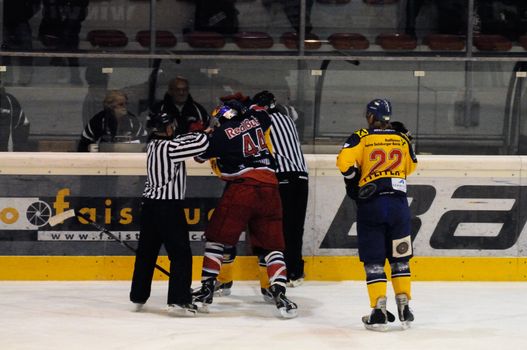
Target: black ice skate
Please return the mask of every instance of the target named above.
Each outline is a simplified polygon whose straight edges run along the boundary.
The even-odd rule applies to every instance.
[[[414,320],[414,316],[410,308],[409,307],[409,302],[408,298],[406,294],[398,294],[395,298],[398,309],[398,313],[399,319],[401,322],[403,329],[405,329],[409,328],[411,324]]]
[[[285,287],[281,286],[277,284],[272,284],[269,290],[272,295],[274,300],[280,316],[284,318],[295,318],[297,315],[297,305],[286,297],[285,294],[286,290]]]
[[[269,303],[274,304],[274,298],[272,294],[268,288],[261,288],[261,292],[263,299],[266,303]]]
[[[208,305],[212,304],[214,292],[214,288],[216,280],[213,277],[204,281],[202,281],[202,285],[200,289],[192,293],[193,303],[197,305],[198,312],[205,313],[209,313]]]
[[[377,305],[372,310],[370,316],[363,316],[362,320],[366,329],[376,331],[386,331],[388,328],[388,322],[392,322],[395,320],[395,316],[393,314],[386,310],[386,297],[381,297],[377,299]]]
[[[179,317],[192,317],[196,316],[198,309],[197,305],[196,305],[192,303],[187,303],[189,304],[169,304],[167,310],[168,308],[168,313],[170,316]]]
[[[233,281],[223,283],[218,281],[216,281],[214,291],[214,296],[228,296],[231,294],[231,290],[233,283]]]

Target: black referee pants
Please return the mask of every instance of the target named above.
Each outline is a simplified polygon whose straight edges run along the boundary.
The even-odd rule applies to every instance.
[[[170,271],[167,304],[185,304],[191,302],[192,264],[192,254],[190,246],[188,228],[183,208],[183,202],[179,200],[157,200],[143,199],[141,214],[140,234],[136,256],[130,296],[130,301],[138,303],[145,303],[149,298],[151,291],[151,284],[158,255],[162,244],[164,244],[170,263]]]
[[[288,279],[297,279],[303,277],[304,273],[304,262],[302,258],[302,251],[305,219],[308,199],[308,181],[307,176],[300,176],[296,173],[291,175],[285,174],[278,174],[279,182],[279,187],[282,204],[283,214],[283,226],[285,245],[284,257],[286,263]]]

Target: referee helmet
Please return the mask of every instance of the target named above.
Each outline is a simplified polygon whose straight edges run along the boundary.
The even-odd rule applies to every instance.
[[[166,132],[166,126],[167,126],[172,123],[172,119],[167,113],[163,112],[158,112],[160,113],[152,113],[148,115],[146,125],[150,132]]]

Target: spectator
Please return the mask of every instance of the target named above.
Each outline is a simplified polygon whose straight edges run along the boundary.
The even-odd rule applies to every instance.
[[[105,96],[108,90],[109,76],[106,74],[102,73],[102,68],[99,66],[87,66],[85,73],[85,79],[88,85],[88,90],[83,103],[82,112],[82,125],[86,126],[93,115],[95,115],[99,110],[100,102]]]
[[[42,20],[39,27],[39,36],[41,41],[47,46],[52,46],[61,51],[70,52],[78,50],[80,41],[79,36],[81,28],[81,24],[86,18],[89,0],[79,0],[75,1],[67,0],[43,0]],[[78,58],[70,56],[67,60],[70,67],[70,83],[78,85],[82,84],[78,65]],[[51,65],[63,65],[63,58],[59,57],[51,60]]]
[[[33,47],[32,44],[32,32],[29,20],[40,10],[40,0],[4,0],[4,10],[3,14],[4,18],[3,24],[4,32],[2,47],[3,50],[24,51],[31,51]],[[22,66],[20,73],[18,83],[21,85],[30,85],[32,77],[32,69],[33,59],[30,57],[21,57],[17,59]],[[3,64],[8,65],[12,65],[12,57],[6,56],[3,60]]]
[[[484,34],[497,34],[505,36],[510,40],[515,41],[522,35],[526,33],[527,29],[527,4],[522,0],[480,0],[476,2],[475,10],[477,18],[475,31]]]
[[[145,142],[147,134],[143,125],[134,114],[128,111],[127,106],[127,95],[118,90],[112,90],[107,93],[103,103],[104,109],[92,117],[84,129],[78,148],[78,152],[88,152],[90,144],[95,144],[101,142],[125,142],[134,143]]]
[[[158,113],[163,112],[168,114],[171,119],[176,121],[176,135],[193,131],[199,131],[204,129],[208,125],[210,117],[204,107],[195,101],[189,93],[189,84],[188,79],[178,76],[169,82],[167,91],[162,101],[155,104],[152,109],[154,113]]]
[[[0,81],[0,151],[18,151],[23,150],[26,145],[28,138],[30,126],[29,122],[18,100],[12,95],[6,92]]]
[[[300,33],[300,18],[301,10],[300,1],[296,0],[262,0],[262,4],[269,12],[273,4],[276,3],[281,5],[292,27],[296,33]],[[306,0],[305,34],[311,33],[313,27],[311,21],[311,10],[314,4],[314,0]]]
[[[194,30],[199,31],[209,31],[224,34],[232,34],[238,32],[238,10],[234,7],[235,0],[218,0],[214,1],[204,0],[197,0],[196,3]]]
[[[416,27],[417,18],[423,6],[434,6],[437,11],[437,32],[441,34],[464,35],[466,32],[467,22],[466,22],[468,10],[467,3],[462,1],[454,0],[444,0],[438,1],[434,0],[430,1],[424,0],[408,0],[406,6],[406,33],[417,38]]]

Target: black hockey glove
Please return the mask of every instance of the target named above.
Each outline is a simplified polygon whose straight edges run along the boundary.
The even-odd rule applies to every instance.
[[[411,140],[413,139],[413,137],[410,132],[402,122],[396,121],[394,121],[390,123],[393,129],[394,130],[405,135]]]
[[[344,178],[344,180],[346,187],[346,192],[347,196],[354,200],[357,200],[358,198],[359,189],[358,182],[360,178],[360,176],[356,176],[352,179],[348,179]]]

